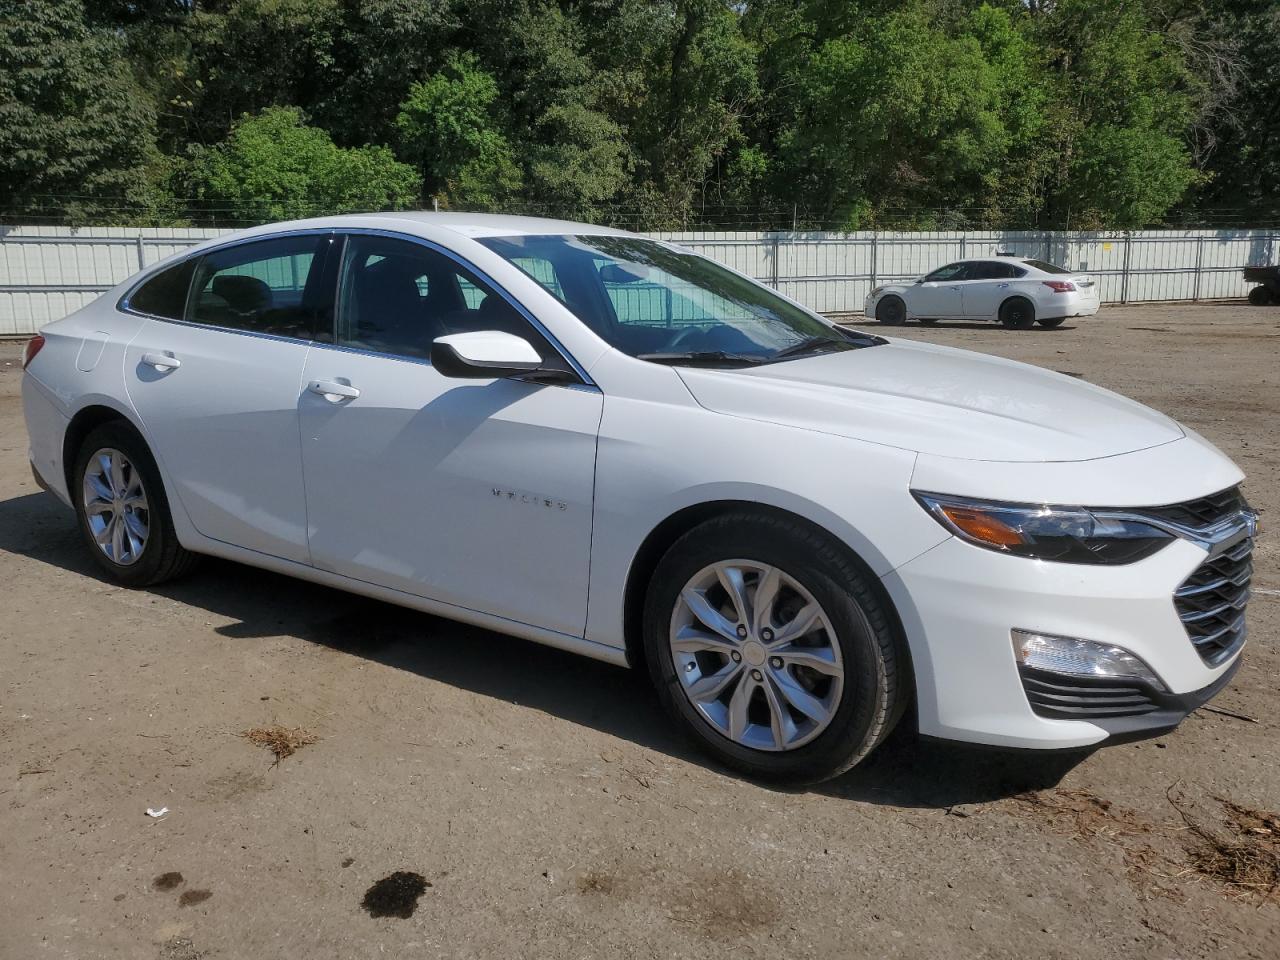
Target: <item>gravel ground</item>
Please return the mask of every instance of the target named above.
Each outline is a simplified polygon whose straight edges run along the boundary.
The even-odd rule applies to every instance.
[[[1234,887],[1196,867],[1265,867],[1280,841],[1280,824],[1237,808],[1280,808],[1277,705],[1280,549],[1267,521],[1280,515],[1280,309],[1162,305],[1113,309],[1056,331],[1012,331],[962,324],[904,328],[900,335],[985,350],[1078,375],[1161,408],[1215,441],[1250,473],[1246,491],[1265,518],[1245,662],[1229,690],[1166,738],[1077,756],[1024,755],[921,742],[903,729],[862,767],[819,789],[791,793],[752,784],[710,767],[676,740],[638,675],[529,644],[227,563],[209,561],[190,579],[144,593],[118,589],[96,574],[65,509],[36,489],[27,470],[16,345],[0,346],[0,958],[309,958],[373,956],[542,957],[1276,957],[1280,895],[1264,886]],[[280,760],[242,734],[279,725],[295,736],[257,739],[298,750]],[[1201,834],[1220,839],[1215,860]]]

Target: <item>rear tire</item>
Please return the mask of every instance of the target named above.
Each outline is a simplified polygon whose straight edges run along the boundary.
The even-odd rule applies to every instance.
[[[909,696],[906,661],[887,605],[868,576],[827,535],[795,521],[743,512],[711,520],[686,533],[664,554],[649,585],[644,610],[644,643],[651,676],[665,709],[693,744],[725,765],[754,778],[804,785],[834,777],[858,763],[888,735],[903,713]],[[738,602],[723,584],[741,585]]]
[[[1010,329],[1028,329],[1035,323],[1035,310],[1031,302],[1021,296],[1008,299],[1001,306],[999,312],[999,319],[1003,326]]]
[[[193,567],[198,557],[181,546],[177,539],[159,470],[144,440],[129,423],[118,419],[95,428],[82,442],[73,468],[71,490],[79,527],[94,560],[112,579],[127,587],[146,587],[185,575]]]
[[[1272,292],[1266,285],[1259,285],[1250,290],[1248,296],[1248,301],[1251,305],[1260,306],[1270,305],[1274,300]]]
[[[876,306],[876,320],[883,325],[896,326],[906,324],[907,312],[905,304],[901,297],[891,295],[884,297]]]
[[[1045,328],[1056,328],[1062,325],[1067,318],[1065,317],[1057,317],[1053,318],[1037,318],[1036,323]]]

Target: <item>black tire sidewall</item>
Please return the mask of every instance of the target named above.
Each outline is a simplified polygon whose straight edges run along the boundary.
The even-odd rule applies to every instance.
[[[885,296],[877,305],[876,310],[876,319],[878,323],[888,326],[895,326],[902,325],[906,322],[907,314],[905,303],[902,298],[895,295]],[[899,305],[901,312],[900,316],[896,319],[886,319],[882,313],[882,308],[895,302]]]
[[[92,430],[82,443],[77,453],[72,478],[71,495],[81,533],[96,563],[113,579],[126,586],[145,586],[163,578],[166,558],[178,546],[159,469],[144,440],[131,425],[123,421],[111,421]],[[84,473],[92,455],[102,448],[113,448],[123,453],[141,474],[149,508],[149,525],[147,541],[138,562],[125,566],[116,564],[105,555],[95,541],[89,528],[83,502]]]
[[[886,718],[898,716],[891,701],[881,636],[849,588],[838,583],[849,571],[833,570],[815,556],[813,546],[799,530],[793,534],[776,521],[741,517],[731,525],[713,522],[684,535],[668,552],[655,571],[645,602],[644,639],[650,673],[664,706],[694,743],[729,766],[757,779],[807,783],[833,776],[861,760],[888,733]],[[677,676],[669,644],[670,621],[679,592],[693,575],[711,564],[729,559],[753,560],[777,566],[804,585],[824,609],[834,629],[845,669],[844,688],[833,720],[817,738],[798,748],[783,752],[760,751],[738,745],[712,728],[690,703]],[[883,611],[872,612],[885,630]]]
[[[1036,321],[1034,305],[1028,300],[1022,297],[1014,297],[1002,302],[999,312],[999,318],[1002,325],[1010,329],[1026,329],[1031,327]],[[1026,311],[1026,318],[1016,323],[1008,318],[1008,310],[1019,304],[1023,305]]]

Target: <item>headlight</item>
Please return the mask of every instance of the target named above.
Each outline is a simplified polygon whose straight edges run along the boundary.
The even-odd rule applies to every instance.
[[[991,502],[913,491],[915,497],[935,519],[951,532],[969,542],[990,549],[1018,556],[1066,563],[1119,564],[1131,563],[1151,555],[1174,539],[1169,533],[1139,521],[1095,515],[1085,508],[1066,506],[1045,506]]]

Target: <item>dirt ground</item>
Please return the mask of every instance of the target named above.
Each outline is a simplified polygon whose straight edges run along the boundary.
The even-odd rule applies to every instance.
[[[0,958],[136,958],[521,957],[802,957],[1276,958],[1280,895],[1265,879],[1280,846],[1280,823],[1237,808],[1279,809],[1280,543],[1270,528],[1280,509],[1280,310],[1228,305],[1118,307],[1056,331],[1013,331],[963,324],[905,328],[901,335],[988,351],[1076,374],[1154,405],[1208,436],[1243,466],[1264,526],[1244,664],[1228,691],[1167,738],[1065,757],[997,752],[920,741],[903,729],[864,765],[823,788],[792,793],[756,785],[713,768],[675,739],[640,676],[545,648],[224,562],[208,562],[190,579],[147,592],[120,590],[97,575],[65,509],[35,488],[27,469],[16,344],[0,345]],[[241,734],[279,724],[295,736],[257,739],[297,746],[282,760]],[[1245,886],[1231,886],[1196,867],[1234,876]],[[1201,834],[1220,838],[1214,855]]]

